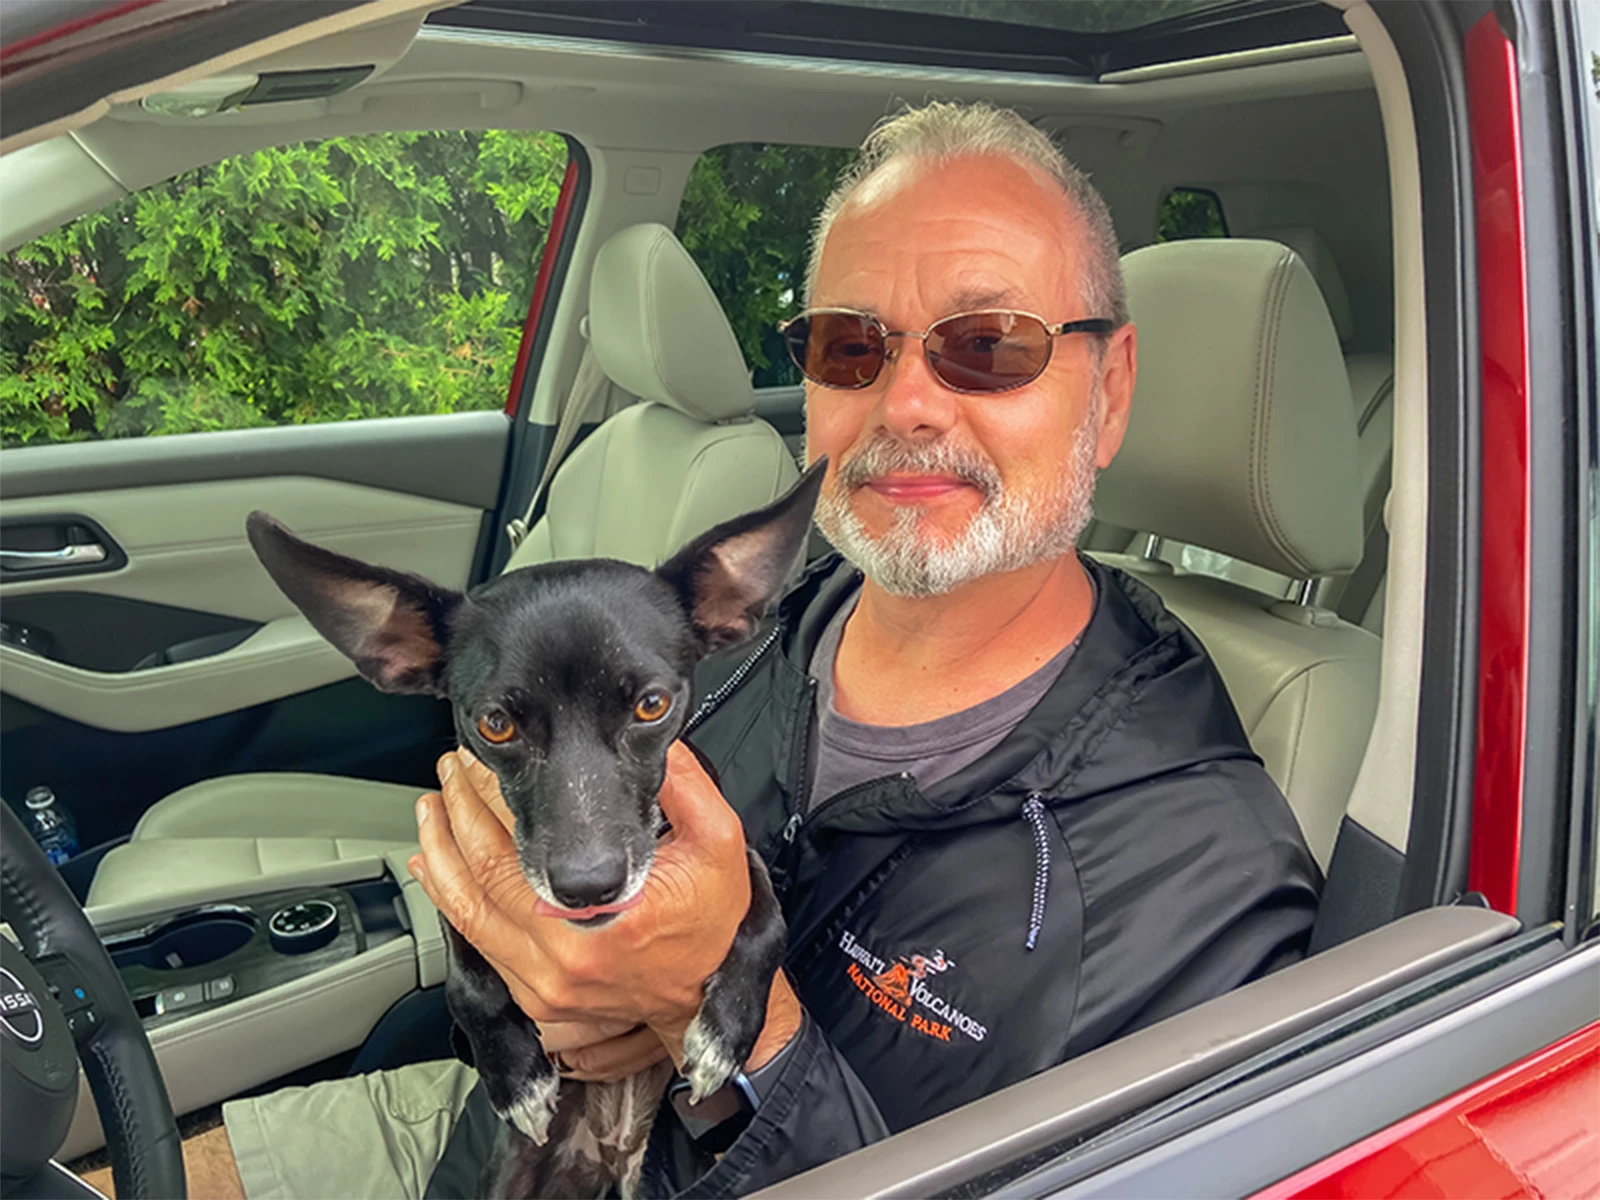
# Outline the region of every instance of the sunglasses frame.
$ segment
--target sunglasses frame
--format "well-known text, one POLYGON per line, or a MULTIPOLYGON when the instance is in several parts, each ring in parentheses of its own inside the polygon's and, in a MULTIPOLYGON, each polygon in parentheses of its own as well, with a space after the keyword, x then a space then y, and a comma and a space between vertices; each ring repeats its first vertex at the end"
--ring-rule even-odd
POLYGON ((930 360, 929 369, 944 387, 959 394, 992 395, 1017 390, 1035 381, 1047 368, 1053 356, 1054 337, 1082 332, 1104 337, 1116 331, 1117 324, 1109 318, 1083 318, 1053 325, 1037 314, 1017 309, 988 308, 958 312, 939 319, 922 331, 890 331, 880 318, 868 312, 841 307, 825 307, 804 310, 777 325, 778 332, 785 335, 785 345, 791 360, 808 382, 833 390, 856 391, 871 387, 881 377, 884 366, 893 358, 886 343, 884 355, 871 377, 855 385, 839 385, 816 379, 808 373, 787 336, 788 329, 800 321, 823 315, 844 315, 862 318, 877 326, 885 343, 892 337, 915 338, 924 342, 935 327, 960 318, 996 314, 1025 317, 1037 321, 1049 337, 1043 361, 1037 371, 1026 379, 996 388, 973 389, 953 385, 944 379, 930 360))

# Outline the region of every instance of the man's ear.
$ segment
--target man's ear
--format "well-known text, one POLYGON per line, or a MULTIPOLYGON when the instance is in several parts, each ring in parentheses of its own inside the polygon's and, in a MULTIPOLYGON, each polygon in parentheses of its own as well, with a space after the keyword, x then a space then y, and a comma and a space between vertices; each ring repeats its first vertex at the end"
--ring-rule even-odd
POLYGON ((299 539, 271 516, 257 510, 247 517, 247 534, 251 545, 276 584, 324 638, 357 664, 359 672, 382 691, 445 695, 445 646, 450 616, 465 597, 412 574, 372 566, 299 539))
POLYGON ((1108 469, 1124 439, 1136 385, 1137 369, 1137 329, 1130 321, 1115 331, 1104 349, 1101 360, 1101 398, 1097 436, 1095 466, 1100 470, 1108 469))
POLYGON ((725 522, 695 539, 656 571, 659 576, 674 587, 692 621, 703 654, 752 638, 769 605, 778 597, 807 543, 812 515, 827 466, 826 458, 818 459, 789 492, 765 508, 725 522))

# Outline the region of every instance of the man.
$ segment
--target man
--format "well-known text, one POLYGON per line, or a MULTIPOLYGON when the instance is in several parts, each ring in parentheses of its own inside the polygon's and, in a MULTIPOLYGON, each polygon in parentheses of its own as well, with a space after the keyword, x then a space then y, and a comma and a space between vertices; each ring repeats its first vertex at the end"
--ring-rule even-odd
MULTIPOLYGON (((742 849, 746 837, 770 863, 791 934, 744 1091, 715 1131, 686 1107, 662 1116, 646 1164, 647 1193, 745 1194, 1014 1082, 1280 967, 1303 953, 1317 899, 1318 875, 1285 801, 1260 767, 1204 648, 1137 582, 1078 557, 1073 547, 1089 516, 1094 477, 1119 448, 1135 388, 1136 338, 1125 312, 1115 236, 1103 201, 1041 134, 1014 113, 984 105, 932 104, 881 124, 818 221, 807 311, 785 331, 807 381, 807 460, 830 456, 817 524, 839 550, 800 579, 756 648, 707 664, 699 692, 715 701, 691 739, 718 769, 720 791, 685 748, 674 747, 661 805, 674 824, 638 908, 599 933, 539 917, 510 862, 509 820, 489 774, 464 755, 442 761, 442 792, 419 802, 421 852, 412 868, 445 915, 494 962, 566 1071, 579 1079, 615 1078, 681 1049, 704 980, 725 953, 749 896, 742 849)), ((492 1113, 470 1099, 427 1194, 468 1195, 493 1132, 492 1113)))

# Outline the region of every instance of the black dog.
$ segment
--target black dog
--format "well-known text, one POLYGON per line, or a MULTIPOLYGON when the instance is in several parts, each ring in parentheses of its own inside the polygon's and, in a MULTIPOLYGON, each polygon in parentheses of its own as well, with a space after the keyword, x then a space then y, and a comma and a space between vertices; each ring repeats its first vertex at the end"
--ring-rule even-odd
MULTIPOLYGON (((607 923, 639 893, 650 870, 662 819, 657 800, 669 747, 691 715, 693 668, 707 653, 749 639, 804 549, 825 463, 818 463, 781 500, 705 533, 654 572, 610 559, 558 562, 511 571, 462 596, 413 575, 371 566, 300 540, 264 513, 252 513, 247 526, 250 543, 276 583, 317 629, 381 690, 439 695, 451 700, 458 739, 495 772, 510 810, 523 874, 538 897, 584 927, 607 923)), ((484 1184, 497 1196, 598 1196, 616 1187, 632 1192, 651 1123, 671 1072, 669 1063, 623 1083, 599 1085, 562 1080, 550 1065, 533 1022, 516 1006, 499 975, 446 923, 449 963, 446 993, 453 1017, 467 1036, 489 1099, 503 1120, 527 1137, 507 1136, 484 1184)), ((752 900, 726 959, 707 982, 701 1008, 686 1034, 684 1072, 698 1100, 719 1088, 749 1056, 764 1021, 766 996, 784 953, 786 930, 763 862, 749 850, 752 900)))

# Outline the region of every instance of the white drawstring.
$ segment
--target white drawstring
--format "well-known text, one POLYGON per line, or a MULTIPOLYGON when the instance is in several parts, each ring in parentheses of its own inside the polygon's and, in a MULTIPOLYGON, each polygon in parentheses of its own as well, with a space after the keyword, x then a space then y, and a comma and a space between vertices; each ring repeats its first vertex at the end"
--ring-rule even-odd
POLYGON ((1038 793, 1032 793, 1021 808, 1022 816, 1029 822, 1035 842, 1036 864, 1028 933, 1025 945, 1027 951, 1033 951, 1042 928, 1049 882, 1050 854, 1045 805, 1038 793))

